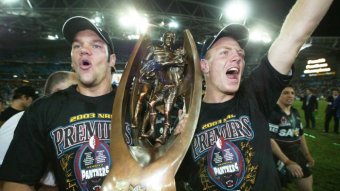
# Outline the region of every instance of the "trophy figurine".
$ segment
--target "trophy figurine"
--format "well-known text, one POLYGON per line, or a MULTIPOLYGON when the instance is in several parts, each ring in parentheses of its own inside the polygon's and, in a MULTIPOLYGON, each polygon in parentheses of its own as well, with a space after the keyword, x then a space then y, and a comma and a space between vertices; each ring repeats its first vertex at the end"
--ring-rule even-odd
POLYGON ((102 186, 103 191, 112 190, 130 191, 135 190, 151 191, 176 190, 175 175, 190 145, 198 119, 202 93, 202 80, 199 63, 199 59, 195 43, 189 30, 185 30, 183 44, 180 48, 174 49, 175 32, 164 32, 162 45, 155 46, 147 35, 142 36, 136 44, 121 78, 116 94, 113 106, 111 130, 111 141, 110 145, 112 162, 112 167, 102 186), (178 113, 179 109, 187 115, 182 132, 177 135, 172 135, 178 121, 178 113))

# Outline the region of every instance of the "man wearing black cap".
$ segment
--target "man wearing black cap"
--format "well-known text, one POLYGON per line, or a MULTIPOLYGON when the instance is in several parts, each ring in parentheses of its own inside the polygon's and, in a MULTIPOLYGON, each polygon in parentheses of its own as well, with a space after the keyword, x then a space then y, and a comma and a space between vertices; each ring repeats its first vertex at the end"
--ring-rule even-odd
POLYGON ((4 190, 31 190, 40 180, 49 162, 55 174, 59 190, 100 190, 101 185, 111 166, 111 160, 109 152, 109 144, 112 108, 115 91, 111 84, 112 72, 116 61, 113 45, 107 33, 93 24, 88 18, 77 16, 69 19, 65 22, 62 31, 66 39, 71 45, 71 65, 76 74, 78 83, 66 89, 40 99, 35 102, 26 110, 17 127, 11 144, 0 169, 0 180, 4 180, 4 190))
POLYGON ((12 100, 11 105, 4 110, 0 115, 0 126, 7 120, 12 116, 19 112, 24 110, 39 96, 35 89, 33 87, 29 86, 21 86, 14 90, 12 100))
POLYGON ((198 123, 191 146, 177 174, 176 180, 177 190, 183 190, 182 185, 186 186, 187 190, 242 190, 271 191, 280 190, 279 181, 273 161, 267 120, 282 90, 291 78, 291 67, 301 47, 311 34, 330 7, 332 0, 298 0, 286 18, 278 38, 274 41, 267 54, 262 60, 258 67, 253 70, 249 77, 241 81, 245 66, 244 55, 244 49, 248 40, 248 31, 244 26, 237 24, 232 24, 225 27, 215 36, 207 40, 203 47, 201 63, 201 69, 205 79, 206 89, 201 108, 198 123))

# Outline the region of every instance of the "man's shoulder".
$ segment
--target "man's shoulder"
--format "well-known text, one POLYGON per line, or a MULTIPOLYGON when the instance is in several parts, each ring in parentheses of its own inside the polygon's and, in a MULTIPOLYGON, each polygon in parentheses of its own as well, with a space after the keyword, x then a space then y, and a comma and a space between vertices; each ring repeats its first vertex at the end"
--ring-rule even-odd
POLYGON ((60 103, 61 100, 66 100, 70 99, 71 95, 74 94, 74 93, 67 88, 68 89, 62 90, 61 90, 52 94, 45 96, 41 97, 35 101, 32 105, 34 105, 34 107, 36 107, 52 104, 56 104, 60 103))

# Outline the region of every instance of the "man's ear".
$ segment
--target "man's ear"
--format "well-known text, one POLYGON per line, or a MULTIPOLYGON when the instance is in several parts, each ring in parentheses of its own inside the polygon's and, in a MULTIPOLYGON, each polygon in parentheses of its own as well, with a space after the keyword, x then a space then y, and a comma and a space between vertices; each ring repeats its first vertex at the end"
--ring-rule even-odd
POLYGON ((206 59, 201 59, 200 61, 200 65, 202 73, 204 74, 209 72, 209 67, 208 63, 206 59))
POLYGON ((72 61, 71 63, 71 67, 72 71, 76 71, 74 69, 74 65, 72 61))
POLYGON ((111 54, 110 57, 110 61, 109 65, 112 67, 114 67, 116 63, 116 55, 115 54, 111 54))

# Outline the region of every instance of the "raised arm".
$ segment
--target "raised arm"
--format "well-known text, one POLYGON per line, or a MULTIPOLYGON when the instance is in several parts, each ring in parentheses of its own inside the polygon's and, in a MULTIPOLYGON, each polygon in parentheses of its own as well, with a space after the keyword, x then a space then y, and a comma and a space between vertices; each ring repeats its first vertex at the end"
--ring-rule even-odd
POLYGON ((304 43, 311 35, 328 10, 333 0, 297 0, 295 4, 287 16, 284 22, 279 35, 273 43, 270 48, 268 54, 268 58, 273 67, 279 72, 283 74, 288 74, 297 56, 300 49, 304 43))

